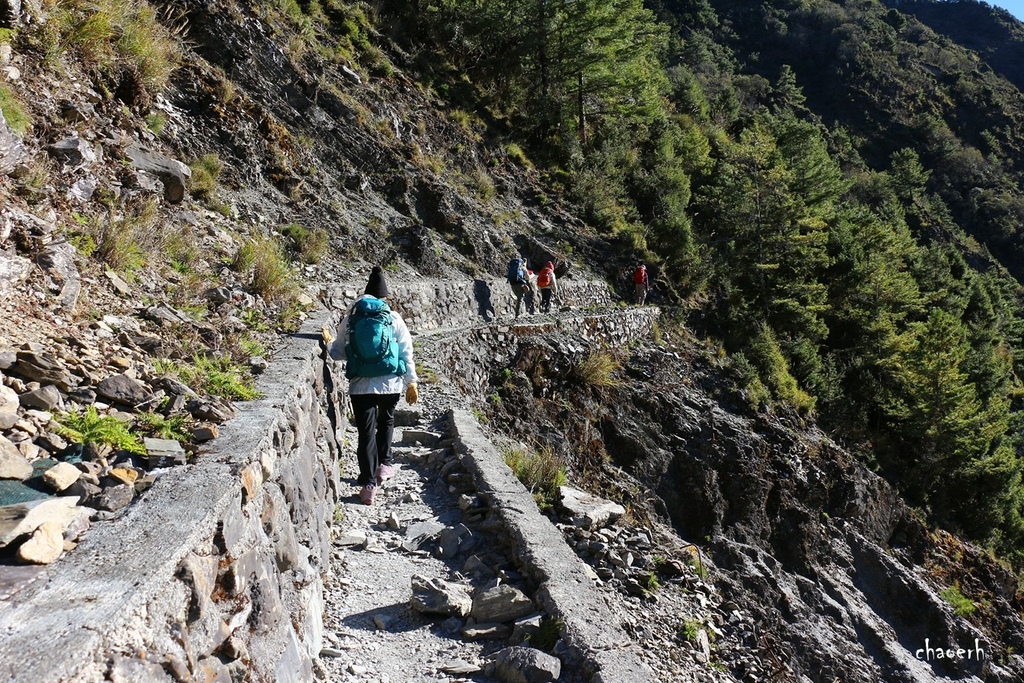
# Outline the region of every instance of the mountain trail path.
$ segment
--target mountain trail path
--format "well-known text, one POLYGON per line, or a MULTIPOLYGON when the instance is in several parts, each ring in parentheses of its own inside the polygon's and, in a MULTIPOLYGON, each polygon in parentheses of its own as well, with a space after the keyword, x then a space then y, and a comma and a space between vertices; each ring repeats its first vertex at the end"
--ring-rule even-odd
MULTIPOLYGON (((511 563, 485 533, 473 534, 479 543, 472 554, 460 554, 451 560, 440 559, 436 542, 419 548, 407 534, 419 524, 433 522, 449 528, 460 525, 463 515, 458 505, 459 492, 451 492, 437 465, 445 463, 450 448, 407 443, 407 436, 427 431, 445 438, 441 432, 448 409, 466 404, 467 398, 443 380, 427 384, 420 380, 420 404, 413 410, 401 399, 391 452, 397 469, 395 476, 379 488, 372 507, 359 501, 355 447, 358 431, 351 423, 345 431, 340 465, 343 490, 336 515, 331 574, 325 578, 325 645, 318 674, 330 682, 377 681, 381 683, 474 681, 478 683, 499 680, 484 674, 486 657, 504 646, 503 641, 468 641, 461 635, 465 620, 420 614, 410 607, 412 576, 482 586, 484 576, 491 586, 499 580, 494 570, 512 572, 511 563), (469 558, 494 563, 486 568, 478 568, 472 581, 463 570, 469 558), (413 419, 418 424, 398 426, 413 419)), ((417 364, 431 368, 432 362, 428 339, 460 334, 460 330, 444 329, 417 334, 417 364)))
MULTIPOLYGON (((402 398, 398 406, 392 452, 397 474, 380 488, 372 507, 360 502, 356 484, 355 427, 351 424, 344 435, 340 462, 342 490, 334 524, 334 544, 329 575, 325 577, 324 646, 316 673, 319 679, 334 683, 459 682, 489 683, 505 679, 492 663, 491 655, 510 644, 509 631, 475 639, 465 634, 473 619, 424 615, 411 608, 413 576, 476 588, 505 584, 525 586, 502 523, 467 504, 476 495, 472 475, 463 470, 453 452, 447 417, 450 410, 469 408, 469 397, 440 373, 419 385, 420 405, 410 408, 402 398), (444 548, 446 532, 465 535, 455 551, 444 548)), ((692 577, 686 582, 665 584, 655 597, 630 595, 595 576, 591 587, 604 603, 602 618, 620 625, 630 635, 627 641, 613 645, 637 654, 657 679, 684 682, 734 680, 725 672, 697 664, 700 647, 678 640, 679 624, 689 615, 696 617, 720 600, 711 584, 692 577)), ((480 326, 511 324, 513 320, 497 320, 463 329, 448 328, 415 333, 417 365, 427 368, 438 368, 430 349, 480 326)), ((668 551, 686 545, 667 529, 672 542, 657 539, 650 529, 622 528, 617 531, 624 539, 649 538, 656 544, 643 554, 668 551)), ((522 316, 513 323, 525 325, 550 323, 560 313, 522 316)), ((558 682, 591 680, 586 673, 562 668, 558 682)), ((511 642, 519 642, 523 635, 513 632, 511 642)))

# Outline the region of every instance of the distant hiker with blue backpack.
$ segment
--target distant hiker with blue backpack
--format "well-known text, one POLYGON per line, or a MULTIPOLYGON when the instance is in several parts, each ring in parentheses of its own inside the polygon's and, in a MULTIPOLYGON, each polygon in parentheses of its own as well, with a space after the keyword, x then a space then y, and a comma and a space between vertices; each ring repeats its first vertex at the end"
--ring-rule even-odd
POLYGON ((529 314, 534 314, 534 297, 533 290, 530 280, 530 273, 527 267, 527 262, 525 258, 517 256, 508 261, 507 279, 516 297, 515 318, 519 317, 524 299, 526 300, 526 309, 529 314))
POLYGON ((335 335, 326 325, 322 330, 323 339, 333 359, 346 361, 346 376, 349 380, 349 392, 358 433, 357 456, 359 471, 357 483, 361 488, 359 495, 365 505, 373 505, 378 486, 393 477, 396 471, 391 458, 391 445, 394 429, 395 409, 404 388, 407 403, 414 404, 418 401, 417 380, 410 332, 401 316, 389 308, 385 300, 390 293, 381 268, 376 265, 372 270, 364 294, 355 301, 340 324, 335 335))

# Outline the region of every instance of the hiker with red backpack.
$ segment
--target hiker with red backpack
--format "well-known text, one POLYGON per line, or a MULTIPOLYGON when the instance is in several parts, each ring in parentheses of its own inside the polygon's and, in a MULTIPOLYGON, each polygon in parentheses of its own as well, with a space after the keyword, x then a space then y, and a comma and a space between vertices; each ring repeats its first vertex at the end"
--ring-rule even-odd
POLYGON ((549 260, 545 267, 538 273, 537 280, 537 287, 541 295, 540 311, 543 313, 549 312, 552 298, 557 296, 557 286, 553 263, 549 260))
POLYGON ((326 325, 321 331, 324 343, 333 359, 346 361, 346 376, 349 380, 349 393, 358 433, 357 451, 359 498, 365 505, 373 505, 378 486, 394 476, 396 469, 391 460, 391 444, 394 430, 395 410, 403 389, 408 404, 418 402, 417 380, 411 336, 406 324, 400 315, 389 308, 385 300, 390 293, 381 268, 376 265, 372 270, 363 295, 354 302, 334 333, 326 325))
POLYGON ((639 264, 634 272, 635 300, 638 305, 643 305, 650 289, 648 273, 644 264, 639 264))

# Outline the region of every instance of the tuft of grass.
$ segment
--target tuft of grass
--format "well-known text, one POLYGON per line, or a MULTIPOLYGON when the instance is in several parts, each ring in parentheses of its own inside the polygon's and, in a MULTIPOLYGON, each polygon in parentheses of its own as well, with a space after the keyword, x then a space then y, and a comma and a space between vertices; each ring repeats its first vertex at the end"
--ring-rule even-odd
POLYGON ((88 406, 84 413, 63 413, 56 418, 56 430, 58 434, 73 441, 84 445, 91 444, 104 445, 138 454, 145 454, 145 449, 140 440, 130 432, 126 425, 113 417, 100 415, 94 406, 88 406))
POLYGON ((655 572, 651 571, 644 577, 640 581, 641 585, 645 592, 649 594, 655 592, 661 588, 661 584, 657 577, 655 572))
POLYGON ((227 105, 233 102, 238 96, 238 92, 236 87, 230 79, 223 73, 219 73, 213 85, 213 93, 219 103, 223 105, 227 105))
POLYGON ((533 165, 521 147, 515 143, 509 143, 503 146, 508 158, 526 168, 533 168, 533 165))
POLYGON ((8 126, 13 132, 19 136, 23 136, 27 133, 31 126, 31 120, 23 104, 12 91, 4 86, 0 85, 0 110, 8 126))
POLYGON ((434 369, 421 365, 417 360, 416 364, 416 368, 420 383, 427 384, 434 384, 440 381, 440 379, 437 373, 434 369))
POLYGON ((57 2, 50 1, 49 8, 47 60, 51 63, 60 63, 68 52, 76 52, 86 64, 96 67, 101 74, 111 81, 116 81, 118 73, 127 72, 135 73, 146 88, 158 93, 166 87, 172 73, 180 61, 181 52, 173 34, 161 24, 152 5, 138 0, 72 0, 57 2))
POLYGON ((165 88, 181 57, 180 49, 172 33, 161 24, 155 8, 149 3, 136 0, 71 0, 67 2, 51 3, 50 30, 57 32, 52 38, 47 56, 52 61, 58 60, 69 50, 77 51, 85 61, 98 68, 101 74, 110 77, 124 70, 136 72, 146 87, 158 93, 165 88))
POLYGON ((264 297, 267 301, 285 301, 294 294, 296 287, 292 272, 279 244, 271 238, 260 238, 244 243, 236 256, 232 267, 241 274, 251 273, 251 288, 253 292, 264 297))
POLYGON ((210 204, 218 204, 217 191, 219 177, 225 165, 214 152, 197 158, 190 164, 191 176, 189 180, 189 191, 195 198, 210 204))
POLYGON ((573 366, 572 374, 587 386, 604 387, 618 386, 621 382, 613 376, 621 367, 621 362, 613 355, 606 351, 592 351, 584 358, 573 366))
POLYGON ((976 609, 976 604, 962 593, 958 584, 955 584, 939 592, 940 597, 953 607, 956 614, 962 617, 969 617, 973 615, 976 609))
POLYGON ((172 269, 182 275, 194 273, 197 265, 201 263, 203 255, 199 246, 199 242, 190 228, 184 227, 177 230, 171 230, 165 239, 164 252, 172 269))
MULTIPOLYGON (((158 199, 150 198, 129 200, 119 206, 110 206, 106 217, 90 217, 82 222, 84 231, 96 245, 91 254, 109 265, 115 271, 130 273, 143 267, 147 260, 147 255, 162 249, 163 235, 159 227, 160 220, 158 199)), ((89 243, 84 237, 80 241, 84 246, 89 243)))
POLYGON ((523 448, 513 447, 504 451, 503 456, 506 463, 520 481, 533 495, 542 509, 552 508, 558 496, 558 488, 565 485, 567 481, 566 469, 561 460, 549 446, 536 451, 531 451, 523 448))
POLYGON ((493 180, 490 175, 484 167, 476 165, 469 175, 469 180, 471 184, 475 189, 476 195, 479 200, 484 203, 490 202, 497 194, 496 188, 493 180))
POLYGON ((293 223, 283 227, 280 231, 289 241, 290 247, 299 259, 306 263, 314 264, 321 261, 329 245, 327 233, 321 229, 308 229, 296 223, 293 223))

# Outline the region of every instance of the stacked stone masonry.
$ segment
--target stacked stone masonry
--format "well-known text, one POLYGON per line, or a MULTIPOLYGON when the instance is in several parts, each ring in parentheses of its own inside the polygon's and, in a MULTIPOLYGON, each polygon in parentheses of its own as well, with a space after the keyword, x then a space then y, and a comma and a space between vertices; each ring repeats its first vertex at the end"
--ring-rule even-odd
POLYGON ((345 426, 337 422, 338 387, 319 353, 318 330, 328 315, 315 316, 280 352, 259 383, 265 398, 243 405, 238 417, 223 426, 219 438, 190 465, 168 470, 145 496, 120 518, 95 525, 72 555, 46 569, 48 575, 18 592, 0 612, 0 681, 33 681, 174 680, 167 671, 194 672, 193 679, 220 680, 230 672, 211 652, 230 652, 251 681, 312 681, 312 661, 322 648, 322 573, 330 557, 330 527, 339 490, 336 435, 345 426))
MULTIPOLYGON (((312 681, 312 664, 322 648, 323 572, 330 558, 331 526, 340 489, 337 461, 346 412, 341 398, 348 388, 338 366, 324 360, 318 335, 322 325, 336 320, 356 292, 334 292, 335 311, 314 314, 277 354, 257 385, 265 397, 239 406, 239 416, 224 425, 218 438, 188 465, 167 470, 144 497, 116 519, 96 524, 73 553, 51 566, 0 609, 0 681, 82 683, 109 680, 174 681, 168 670, 209 681, 231 675, 231 667, 244 669, 247 681, 312 681), (235 660, 228 667, 220 662, 226 653, 235 660)), ((532 323, 480 325, 498 320, 513 321, 507 284, 500 281, 465 284, 446 282, 394 285, 390 299, 416 332, 470 326, 458 336, 440 337, 436 350, 444 371, 460 384, 482 389, 491 370, 509 363, 522 337, 555 332, 618 344, 649 335, 658 314, 656 309, 616 309, 599 313, 537 318, 532 323)), ((578 306, 608 305, 610 296, 604 283, 566 282, 562 292, 578 306)))

